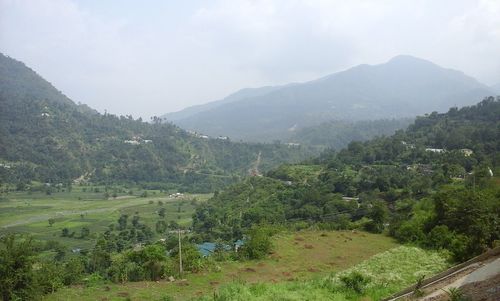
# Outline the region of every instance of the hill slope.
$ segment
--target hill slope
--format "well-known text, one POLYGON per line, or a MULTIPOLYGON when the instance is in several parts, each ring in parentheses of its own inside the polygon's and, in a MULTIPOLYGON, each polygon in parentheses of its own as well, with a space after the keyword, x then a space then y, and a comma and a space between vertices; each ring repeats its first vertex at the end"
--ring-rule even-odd
POLYGON ((497 228, 500 206, 498 178, 491 177, 500 173, 500 98, 489 97, 476 105, 459 109, 453 108, 443 114, 434 113, 419 118, 405 131, 399 131, 391 137, 384 137, 365 142, 353 142, 338 153, 325 152, 319 159, 297 165, 285 165, 269 172, 266 177, 254 177, 233 185, 197 208, 193 221, 193 229, 204 239, 220 238, 231 241, 239 238, 248 228, 261 223, 275 223, 302 228, 314 223, 315 227, 341 229, 363 228, 373 232, 381 232, 386 228, 392 235, 405 242, 412 241, 435 247, 450 248, 458 261, 483 251, 500 235, 497 228), (431 231, 436 226, 435 234, 431 231))
POLYGON ((175 120, 176 124, 186 129, 195 130, 211 135, 221 135, 253 141, 270 141, 274 139, 285 139, 293 130, 331 120, 340 120, 349 121, 407 117, 411 117, 433 111, 443 111, 453 106, 471 105, 471 100, 494 94, 490 88, 482 84, 458 71, 443 68, 424 60, 408 56, 399 56, 382 65, 362 65, 309 82, 279 87, 261 95, 256 95, 213 106, 209 105, 201 108, 202 110, 175 120))
POLYGON ((289 148, 283 145, 245 144, 216 139, 206 139, 192 135, 170 124, 146 123, 128 116, 103 115, 85 106, 75 104, 41 77, 22 63, 0 54, 0 164, 0 182, 20 183, 35 180, 51 183, 68 182, 80 177, 101 182, 129 181, 134 182, 166 182, 180 186, 186 189, 209 190, 235 180, 239 176, 246 175, 261 152, 262 161, 259 168, 264 171, 275 165, 289 160, 294 161, 305 158, 307 150, 299 148, 289 148))
POLYGON ((339 150, 345 147, 352 141, 365 141, 380 136, 388 136, 394 134, 397 130, 404 129, 412 123, 413 119, 406 118, 400 119, 392 119, 370 120, 350 122, 335 120, 308 127, 301 128, 293 132, 289 140, 292 143, 297 143, 304 145, 316 146, 322 148, 329 148, 339 150))

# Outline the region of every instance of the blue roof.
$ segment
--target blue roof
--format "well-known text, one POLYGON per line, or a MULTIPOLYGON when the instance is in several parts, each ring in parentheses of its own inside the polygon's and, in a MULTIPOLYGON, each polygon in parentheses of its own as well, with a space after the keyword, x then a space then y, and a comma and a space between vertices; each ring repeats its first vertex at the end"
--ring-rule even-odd
MULTIPOLYGON (((198 250, 202 255, 203 256, 207 256, 211 255, 215 251, 217 244, 212 242, 205 242, 201 244, 198 244, 197 246, 198 250)), ((224 244, 223 247, 227 252, 233 248, 230 245, 224 244)), ((236 243, 235 241, 235 245, 241 246, 243 243, 243 241, 239 240, 236 243)))

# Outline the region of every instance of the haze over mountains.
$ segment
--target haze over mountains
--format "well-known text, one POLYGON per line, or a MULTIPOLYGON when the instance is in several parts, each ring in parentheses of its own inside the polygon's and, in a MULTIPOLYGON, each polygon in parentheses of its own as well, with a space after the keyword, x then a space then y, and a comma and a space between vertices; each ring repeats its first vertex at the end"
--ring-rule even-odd
POLYGON ((489 95, 495 94, 494 89, 483 84, 459 71, 444 68, 423 59, 403 55, 398 56, 383 64, 377 65, 361 65, 308 82, 281 86, 241 90, 221 100, 167 114, 161 117, 185 129, 192 130, 212 136, 228 136, 234 139, 242 139, 248 141, 271 141, 277 139, 287 140, 299 129, 334 120, 353 122, 364 120, 389 119, 411 117, 434 111, 446 111, 449 107, 469 105, 489 95))
POLYGON ((500 83, 497 84, 490 87, 492 88, 492 89, 495 93, 500 94, 500 83))

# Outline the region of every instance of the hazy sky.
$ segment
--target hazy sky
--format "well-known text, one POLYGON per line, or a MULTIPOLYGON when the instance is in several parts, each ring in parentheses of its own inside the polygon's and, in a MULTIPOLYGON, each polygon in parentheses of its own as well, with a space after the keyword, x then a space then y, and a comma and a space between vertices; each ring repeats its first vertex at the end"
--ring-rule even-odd
POLYGON ((440 65, 461 70, 487 84, 500 83, 500 0, 481 1, 453 0, 406 1, 402 0, 336 1, 332 0, 206 1, 160 0, 156 1, 48 0, 0 0, 0 52, 24 62, 75 101, 88 104, 102 112, 106 109, 112 113, 148 117, 221 98, 241 88, 309 80, 362 63, 375 64, 383 62, 398 54, 408 54, 430 60, 440 65))

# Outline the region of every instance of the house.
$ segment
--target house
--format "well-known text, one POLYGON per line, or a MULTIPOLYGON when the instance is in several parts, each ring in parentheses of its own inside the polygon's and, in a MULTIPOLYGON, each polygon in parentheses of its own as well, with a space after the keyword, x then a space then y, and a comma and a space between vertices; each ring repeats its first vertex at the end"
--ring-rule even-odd
POLYGON ((139 145, 140 143, 139 141, 135 140, 125 140, 124 143, 134 145, 139 145))
POLYGON ((415 149, 415 145, 410 143, 408 143, 405 141, 401 141, 402 145, 403 145, 408 149, 415 149))
POLYGON ((177 193, 170 194, 169 197, 170 198, 179 198, 184 197, 184 194, 182 193, 177 192, 177 193))
MULTIPOLYGON (((197 248, 203 257, 206 257, 211 255, 216 251, 217 245, 216 243, 210 242, 205 242, 197 245, 197 248)), ((222 244, 222 247, 224 251, 231 251, 233 248, 236 253, 243 245, 244 243, 242 239, 235 241, 232 248, 231 246, 226 244, 222 244)))
POLYGON ((464 148, 465 149, 460 149, 460 151, 464 156, 468 157, 472 155, 473 153, 474 152, 470 149, 464 148))
POLYGON ((434 148, 426 148, 425 151, 429 152, 440 153, 444 153, 445 151, 444 149, 434 148))

